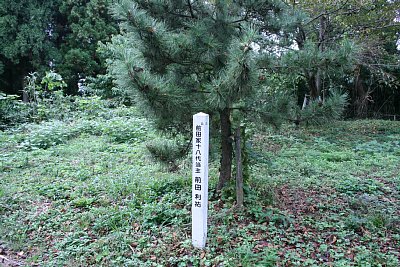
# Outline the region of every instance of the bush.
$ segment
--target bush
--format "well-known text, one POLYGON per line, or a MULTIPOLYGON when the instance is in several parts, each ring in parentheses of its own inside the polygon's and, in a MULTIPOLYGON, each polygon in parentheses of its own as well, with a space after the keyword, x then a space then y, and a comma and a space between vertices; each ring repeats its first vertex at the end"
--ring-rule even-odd
POLYGON ((70 127, 66 124, 62 122, 58 121, 51 121, 38 125, 30 125, 30 132, 23 142, 19 146, 28 150, 35 149, 46 149, 52 146, 60 144, 65 142, 72 137, 79 133, 76 128, 70 127))
POLYGON ((157 138, 145 143, 148 150, 154 158, 164 163, 173 164, 179 159, 185 156, 187 152, 187 146, 184 142, 177 139, 157 138))
POLYGON ((102 130, 104 134, 108 135, 112 142, 120 143, 127 142, 134 142, 143 141, 147 134, 148 128, 148 124, 147 120, 140 118, 132 117, 134 118, 122 118, 118 117, 110 120, 104 125, 102 130))
POLYGON ((26 97, 28 102, 24 104, 29 108, 31 120, 38 121, 53 119, 64 119, 70 111, 71 103, 71 97, 65 97, 62 90, 67 86, 60 75, 52 71, 50 71, 44 76, 39 85, 38 81, 38 77, 37 73, 31 73, 25 77, 26 85, 23 91, 24 96, 26 97))
POLYGON ((0 93, 0 129, 4 129, 11 126, 28 121, 29 115, 29 110, 27 106, 19 100, 17 95, 7 95, 3 93, 0 93))
POLYGON ((43 122, 39 124, 26 124, 25 127, 28 131, 27 135, 20 144, 20 147, 30 150, 33 149, 46 149, 52 146, 64 143, 70 139, 81 134, 87 134, 100 136, 103 135, 109 138, 111 142, 121 143, 128 142, 141 142, 146 138, 149 127, 149 123, 145 119, 133 117, 134 118, 123 118, 118 117, 107 120, 100 118, 91 120, 85 119, 77 119, 71 122, 66 121, 54 120, 43 122))
POLYGON ((74 111, 79 113, 77 114, 82 115, 83 115, 87 117, 97 117, 107 112, 106 101, 102 100, 101 101, 101 97, 95 96, 88 96, 82 97, 76 96, 78 97, 74 97, 74 111))

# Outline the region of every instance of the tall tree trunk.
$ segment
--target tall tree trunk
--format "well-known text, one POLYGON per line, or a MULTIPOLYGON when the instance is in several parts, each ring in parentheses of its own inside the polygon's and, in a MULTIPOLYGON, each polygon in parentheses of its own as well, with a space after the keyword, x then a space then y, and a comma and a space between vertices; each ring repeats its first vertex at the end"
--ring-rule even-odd
POLYGON ((239 208, 243 207, 244 203, 243 179, 242 151, 241 146, 241 128, 239 125, 235 133, 235 147, 236 167, 236 194, 237 204, 238 208, 239 208))
POLYGON ((230 115, 231 111, 227 108, 223 109, 225 110, 220 111, 221 131, 221 151, 222 149, 221 158, 220 172, 219 181, 216 190, 217 192, 220 191, 231 178, 232 162, 232 153, 233 155, 232 140, 231 124, 230 115))

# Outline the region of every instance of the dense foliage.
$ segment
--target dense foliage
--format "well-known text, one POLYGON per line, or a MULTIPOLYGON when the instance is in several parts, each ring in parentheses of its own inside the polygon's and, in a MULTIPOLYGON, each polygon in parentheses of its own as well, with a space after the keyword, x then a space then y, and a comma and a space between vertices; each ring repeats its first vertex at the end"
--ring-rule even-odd
MULTIPOLYGON (((236 24, 242 27, 253 18, 264 35, 263 40, 256 40, 262 45, 262 49, 286 54, 287 49, 277 49, 276 41, 290 49, 296 47, 301 50, 287 61, 288 65, 274 66, 276 62, 270 62, 265 66, 285 78, 290 86, 296 89, 300 106, 306 93, 312 98, 321 97, 322 101, 332 88, 341 88, 349 93, 350 104, 347 114, 351 116, 392 115, 399 113, 399 53, 395 46, 398 42, 399 2, 382 0, 376 1, 345 0, 335 1, 318 1, 274 1, 273 6, 262 0, 259 5, 253 1, 243 2, 245 8, 237 14, 243 15, 236 24), (256 8, 252 11, 246 13, 245 9, 252 6, 256 8), (284 10, 285 15, 277 17, 284 10), (275 10, 271 13, 264 13, 269 10, 275 10), (266 25, 264 19, 270 20, 266 25)), ((5 0, 0 3, 0 92, 21 96, 25 78, 30 73, 37 72, 41 78, 47 71, 53 70, 60 73, 68 85, 64 90, 69 94, 77 94, 79 84, 89 83, 89 88, 104 93, 106 98, 113 95, 111 77, 105 74, 105 59, 113 56, 96 47, 99 41, 106 43, 117 31, 117 21, 111 18, 109 11, 116 1, 110 0, 52 1, 13 1, 5 0)), ((158 9, 161 19, 176 16, 163 11, 174 9, 185 12, 179 19, 187 21, 192 14, 176 1, 169 5, 160 1, 150 1, 146 6, 158 9)), ((80 87, 87 92, 88 87, 80 87)), ((197 12, 195 7, 192 12, 197 12)))
POLYGON ((105 71, 104 61, 96 53, 98 41, 107 42, 112 34, 116 33, 116 24, 107 12, 112 0, 64 1, 57 0, 45 1, 12 1, 4 0, 0 4, 0 90, 7 93, 20 94, 24 86, 24 79, 29 73, 36 72, 43 76, 46 71, 53 69, 61 74, 68 84, 65 92, 76 93, 78 89, 78 81, 87 77, 94 76, 105 71))
POLYGON ((63 76, 67 83, 69 93, 76 93, 78 85, 78 80, 83 79, 80 83, 84 83, 86 78, 91 77, 95 77, 99 74, 105 74, 105 59, 101 57, 97 51, 98 42, 105 42, 109 41, 112 35, 117 33, 117 24, 111 17, 108 11, 113 0, 82 0, 80 1, 62 1, 59 9, 65 23, 62 27, 61 39, 59 43, 59 50, 63 60, 57 63, 56 70, 63 76))
POLYGON ((324 0, 312 1, 290 1, 293 14, 301 13, 303 15, 296 25, 296 34, 295 41, 300 51, 289 58, 297 63, 289 70, 297 72, 303 85, 306 89, 300 90, 300 98, 309 93, 311 98, 324 100, 326 92, 332 87, 341 88, 348 91, 351 98, 351 104, 348 114, 359 116, 371 115, 371 111, 393 114, 398 113, 400 104, 399 100, 399 51, 395 48, 398 41, 399 14, 400 2, 383 0, 375 1, 361 1, 357 0, 345 1, 328 1, 324 0))
POLYGON ((0 90, 6 92, 16 94, 23 88, 24 77, 35 70, 40 71, 47 68, 48 64, 51 60, 59 58, 55 42, 56 35, 52 34, 53 30, 51 25, 53 25, 54 12, 57 10, 57 1, 26 1, 22 0, 14 1, 5 0, 0 2, 0 90))

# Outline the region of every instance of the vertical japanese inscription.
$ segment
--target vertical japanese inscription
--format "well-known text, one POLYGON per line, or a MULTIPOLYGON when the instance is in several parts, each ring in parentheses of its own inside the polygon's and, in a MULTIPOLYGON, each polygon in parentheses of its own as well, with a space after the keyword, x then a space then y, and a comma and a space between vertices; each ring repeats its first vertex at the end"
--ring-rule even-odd
POLYGON ((208 161, 209 139, 209 116, 204 113, 199 113, 193 116, 193 156, 192 179, 192 243, 194 247, 200 248, 204 248, 205 246, 207 234, 207 224, 208 202, 208 161))

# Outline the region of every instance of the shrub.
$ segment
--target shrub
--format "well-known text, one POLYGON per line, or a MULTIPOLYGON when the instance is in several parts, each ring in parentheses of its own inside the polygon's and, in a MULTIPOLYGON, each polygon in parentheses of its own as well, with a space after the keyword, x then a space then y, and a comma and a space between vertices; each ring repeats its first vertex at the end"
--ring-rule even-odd
POLYGON ((106 101, 102 100, 99 96, 90 96, 80 97, 78 96, 74 98, 74 111, 79 113, 79 115, 83 115, 87 117, 97 117, 107 112, 106 101))
POLYGON ((46 149, 52 146, 60 144, 65 142, 72 137, 79 133, 75 129, 64 123, 59 121, 48 121, 50 122, 43 123, 39 125, 30 125, 30 131, 24 141, 20 143, 20 147, 30 150, 33 149, 46 149))
POLYGON ((145 143, 148 150, 154 158, 164 163, 172 164, 174 165, 177 160, 185 156, 187 152, 187 144, 177 138, 173 139, 161 138, 157 138, 145 143))
POLYGON ((122 118, 118 117, 110 120, 105 124, 104 124, 102 129, 104 134, 108 135, 112 142, 120 143, 127 142, 134 142, 143 141, 147 134, 148 128, 148 124, 147 120, 140 118, 132 117, 134 118, 122 118))
POLYGON ((19 100, 17 95, 7 95, 3 93, 0 93, 0 129, 4 129, 11 126, 28 121, 29 115, 29 110, 27 106, 19 100))

